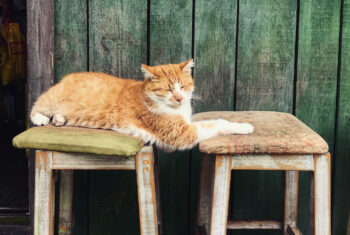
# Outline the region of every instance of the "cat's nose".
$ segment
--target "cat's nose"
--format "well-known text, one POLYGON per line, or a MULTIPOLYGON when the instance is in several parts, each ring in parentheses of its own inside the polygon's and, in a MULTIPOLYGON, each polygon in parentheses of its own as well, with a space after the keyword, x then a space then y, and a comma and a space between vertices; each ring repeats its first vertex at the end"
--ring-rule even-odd
POLYGON ((179 96, 181 97, 175 97, 175 100, 180 103, 183 99, 183 97, 179 96))

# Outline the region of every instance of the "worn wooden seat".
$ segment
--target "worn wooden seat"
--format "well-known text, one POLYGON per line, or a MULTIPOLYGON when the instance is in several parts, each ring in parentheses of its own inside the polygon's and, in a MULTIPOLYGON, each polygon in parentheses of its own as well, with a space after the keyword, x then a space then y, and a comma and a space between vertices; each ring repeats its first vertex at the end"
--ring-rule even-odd
POLYGON ((288 113, 261 111, 248 111, 244 112, 208 112, 196 114, 192 119, 199 120, 216 119, 220 118, 235 122, 247 122, 252 124, 255 128, 253 133, 249 135, 237 135, 219 136, 208 140, 202 141, 199 145, 200 151, 204 153, 227 154, 245 154, 252 153, 256 154, 261 153, 281 154, 296 153, 304 154, 311 153, 320 154, 328 152, 328 144, 315 132, 294 116, 288 113))
POLYGON ((226 229, 282 229, 285 234, 302 234, 297 227, 298 171, 310 171, 311 213, 310 227, 313 234, 330 234, 330 157, 327 144, 320 136, 291 114, 278 112, 248 111, 246 112, 209 112, 196 114, 192 119, 197 121, 201 120, 221 118, 237 122, 248 122, 254 125, 254 133, 247 135, 231 135, 214 137, 199 143, 199 149, 203 153, 202 162, 199 204, 196 225, 196 234, 226 234, 226 229), (285 196, 284 217, 283 221, 227 221, 228 204, 230 188, 231 170, 283 170, 285 175, 285 196))
POLYGON ((73 170, 136 170, 137 178, 140 224, 141 234, 146 235, 161 234, 159 187, 157 156, 153 152, 152 146, 145 146, 141 140, 128 135, 120 134, 113 131, 82 128, 44 126, 46 127, 34 127, 20 134, 13 139, 13 146, 20 148, 36 149, 35 172, 35 191, 34 214, 34 234, 39 235, 50 235, 54 234, 54 216, 55 178, 55 174, 60 170, 60 193, 59 226, 60 234, 72 234, 73 170))

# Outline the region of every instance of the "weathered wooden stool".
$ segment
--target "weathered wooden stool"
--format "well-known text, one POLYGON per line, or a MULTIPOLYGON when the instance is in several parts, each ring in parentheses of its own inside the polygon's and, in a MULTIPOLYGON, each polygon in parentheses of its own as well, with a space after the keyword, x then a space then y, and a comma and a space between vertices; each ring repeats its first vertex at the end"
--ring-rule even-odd
POLYGON ((59 225, 60 234, 72 234, 72 209, 73 187, 73 170, 136 170, 137 176, 137 180, 140 224, 141 234, 146 235, 155 235, 161 230, 160 221, 160 212, 158 171, 157 158, 153 153, 153 146, 143 146, 143 142, 139 139, 111 131, 82 128, 45 126, 32 128, 20 134, 13 139, 14 146, 21 148, 27 148, 36 149, 35 172, 34 235, 54 235, 54 219, 55 175, 61 170, 59 225))
POLYGON ((317 134, 291 114, 275 112, 249 111, 251 112, 210 112, 197 114, 192 118, 197 121, 201 120, 223 118, 231 121, 252 123, 255 128, 254 133, 250 135, 237 135, 219 136, 199 143, 199 149, 203 153, 201 173, 199 204, 196 225, 196 234, 206 234, 217 235, 226 234, 227 229, 282 229, 285 234, 301 234, 297 226, 298 171, 311 171, 310 177, 311 197, 311 221, 310 226, 313 234, 322 235, 330 234, 330 157, 327 143, 317 134), (285 191, 284 218, 280 221, 227 221, 229 198, 231 170, 283 170, 285 175, 285 191))

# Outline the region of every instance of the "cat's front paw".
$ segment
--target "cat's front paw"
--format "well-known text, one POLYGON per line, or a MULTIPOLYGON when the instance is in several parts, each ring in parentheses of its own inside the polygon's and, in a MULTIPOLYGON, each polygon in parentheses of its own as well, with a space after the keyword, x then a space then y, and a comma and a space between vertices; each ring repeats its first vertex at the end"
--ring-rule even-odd
POLYGON ((31 119, 32 123, 38 126, 44 126, 49 124, 50 120, 50 118, 40 113, 36 113, 31 119))
POLYGON ((236 126, 236 133, 234 134, 248 134, 253 133, 254 129, 253 125, 252 125, 248 123, 237 123, 236 126))
POLYGON ((225 134, 223 135, 230 134, 249 134, 253 132, 254 131, 254 127, 251 124, 247 123, 242 123, 230 122, 226 120, 219 119, 218 122, 220 130, 220 134, 225 134))

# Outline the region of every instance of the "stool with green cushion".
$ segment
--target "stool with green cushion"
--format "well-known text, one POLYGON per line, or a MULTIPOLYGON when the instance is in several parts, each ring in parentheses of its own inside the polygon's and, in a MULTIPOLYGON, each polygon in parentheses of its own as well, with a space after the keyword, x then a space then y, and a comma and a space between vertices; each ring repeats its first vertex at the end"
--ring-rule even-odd
POLYGON ((137 138, 112 131, 93 129, 70 127, 59 127, 47 126, 43 127, 34 127, 20 134, 13 139, 13 145, 19 148, 36 149, 35 164, 35 191, 34 214, 34 235, 49 235, 54 234, 54 216, 55 176, 56 172, 61 171, 59 222, 59 234, 72 234, 72 209, 73 187, 73 170, 136 170, 137 176, 137 180, 140 222, 141 234, 156 234, 161 233, 160 223, 159 188, 157 157, 153 154, 153 150, 152 146, 144 146, 143 142, 137 138))

